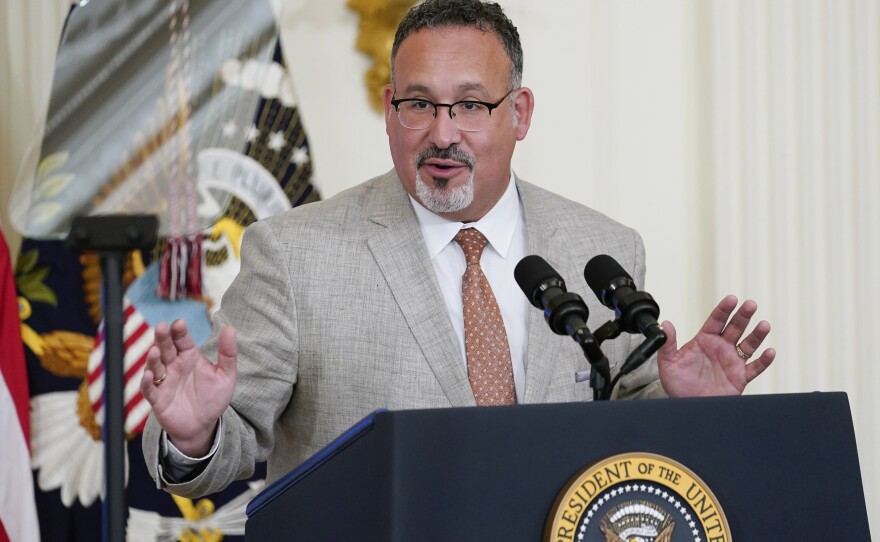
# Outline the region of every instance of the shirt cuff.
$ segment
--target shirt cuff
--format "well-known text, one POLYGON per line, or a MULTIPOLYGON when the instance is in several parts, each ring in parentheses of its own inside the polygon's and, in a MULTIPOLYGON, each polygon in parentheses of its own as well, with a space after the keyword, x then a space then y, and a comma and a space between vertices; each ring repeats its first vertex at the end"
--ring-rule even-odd
POLYGON ((212 446, 205 456, 198 458, 193 458, 183 453, 169 440, 166 432, 162 429, 160 440, 160 449, 158 471, 160 483, 169 484, 176 484, 191 481, 196 475, 202 471, 218 449, 222 432, 222 418, 219 419, 212 446))

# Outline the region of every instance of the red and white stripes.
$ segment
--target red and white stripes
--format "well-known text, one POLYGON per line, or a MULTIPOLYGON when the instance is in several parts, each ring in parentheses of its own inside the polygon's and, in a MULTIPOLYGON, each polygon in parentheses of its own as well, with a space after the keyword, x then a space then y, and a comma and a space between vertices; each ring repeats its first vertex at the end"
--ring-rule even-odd
MULTIPOLYGON (((124 297, 124 319, 123 334, 124 354, 123 358, 124 372, 124 400, 125 420, 124 425, 126 433, 140 433, 143 429, 150 410, 149 403, 145 401, 139 390, 139 385, 143 372, 147 353, 154 341, 154 334, 153 330, 127 297, 124 297)), ((103 321, 99 328, 95 347, 90 355, 88 365, 88 392, 92 408, 97 424, 104 424, 104 373, 102 360, 104 356, 104 326, 103 321)))
POLYGON ((8 247, 4 237, 0 234, 0 438, 0 512, 0 542, 40 541, 40 534, 36 511, 30 462, 29 439, 29 394, 17 299, 8 247))

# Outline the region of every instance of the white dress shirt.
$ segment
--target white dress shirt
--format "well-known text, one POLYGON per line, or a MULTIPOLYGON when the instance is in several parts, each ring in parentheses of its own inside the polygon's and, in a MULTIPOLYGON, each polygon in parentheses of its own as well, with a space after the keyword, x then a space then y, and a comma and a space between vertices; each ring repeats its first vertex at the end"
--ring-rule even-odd
POLYGON ((527 329, 528 313, 531 306, 514 279, 513 271, 517 263, 526 255, 527 237, 523 213, 512 173, 509 185, 499 201, 483 218, 476 222, 466 224, 448 220, 426 209, 410 196, 416 216, 431 259, 453 328, 458 338, 462 359, 466 364, 462 293, 462 277, 466 268, 464 253, 454 238, 460 229, 472 227, 478 229, 489 241, 482 255, 480 265, 489 282, 500 308, 508 339, 513 369, 517 401, 522 402, 525 383, 525 357, 527 345, 527 329))

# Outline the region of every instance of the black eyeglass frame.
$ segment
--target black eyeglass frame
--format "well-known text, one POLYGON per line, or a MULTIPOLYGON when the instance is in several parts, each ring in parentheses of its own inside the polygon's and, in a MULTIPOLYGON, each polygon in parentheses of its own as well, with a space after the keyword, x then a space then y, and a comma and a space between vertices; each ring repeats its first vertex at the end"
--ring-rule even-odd
MULTIPOLYGON (((437 116, 438 107, 447 107, 450 119, 455 123, 455 118, 451 109, 460 104, 477 104, 486 107, 489 116, 491 116, 492 111, 498 107, 514 92, 519 88, 512 88, 500 99, 493 103, 485 102, 474 100, 462 100, 450 104, 440 103, 435 103, 423 98, 411 98, 395 99, 393 96, 390 102, 397 112, 400 113, 399 105, 406 102, 424 102, 430 104, 434 107, 434 112, 432 116, 435 120, 437 116)), ((409 129, 420 130, 429 128, 432 125, 430 124, 424 128, 411 128, 402 123, 400 124, 409 129)))

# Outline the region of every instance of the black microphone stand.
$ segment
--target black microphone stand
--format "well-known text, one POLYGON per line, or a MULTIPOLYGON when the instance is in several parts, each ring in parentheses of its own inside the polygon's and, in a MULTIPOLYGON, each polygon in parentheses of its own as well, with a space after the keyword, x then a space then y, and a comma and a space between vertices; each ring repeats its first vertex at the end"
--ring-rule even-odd
POLYGON ((123 272, 125 259, 130 251, 137 249, 152 249, 157 242, 158 218, 152 215, 99 215, 74 218, 66 243, 74 251, 94 251, 99 252, 104 290, 105 353, 103 361, 105 380, 104 393, 105 415, 102 433, 104 443, 105 475, 104 482, 105 496, 102 508, 102 534, 105 541, 124 542, 128 509, 125 491, 125 469, 123 327, 123 272))
MULTIPOLYGON (((600 344, 592 333, 585 327, 581 327, 574 331, 571 336, 580 346, 591 367, 589 377, 590 385, 593 390, 593 401, 610 400, 610 395, 607 391, 608 383, 610 379, 610 365, 608 360, 600 348, 600 344)), ((575 376, 577 382, 583 381, 579 372, 575 376)))
MULTIPOLYGON (((639 367, 653 355, 666 342, 667 336, 658 323, 653 323, 644 328, 645 340, 631 352, 614 378, 608 382, 607 389, 603 389, 603 395, 609 399, 621 377, 630 373, 639 367)), ((594 335, 597 343, 597 347, 607 340, 616 338, 627 329, 626 325, 619 319, 607 322, 597 329, 594 335)))
MULTIPOLYGON (((579 344, 591 368, 589 378, 594 400, 606 400, 610 398, 605 392, 610 376, 610 363, 600 348, 600 344, 585 324, 588 314, 586 306, 578 294, 565 291, 564 282, 560 277, 556 282, 545 282, 546 287, 552 286, 560 289, 564 292, 545 302, 543 311, 548 324, 555 333, 568 335, 579 344)), ((577 383, 583 380, 577 372, 575 378, 577 383)))

